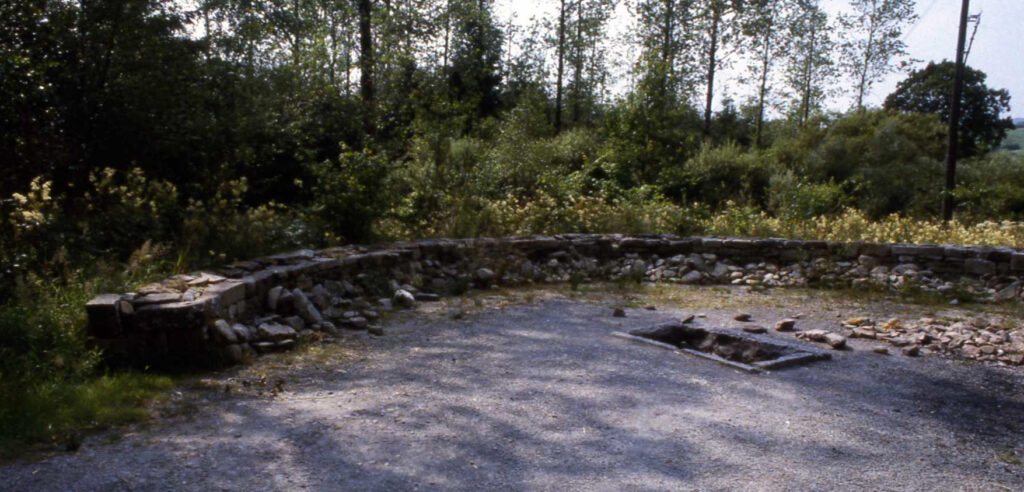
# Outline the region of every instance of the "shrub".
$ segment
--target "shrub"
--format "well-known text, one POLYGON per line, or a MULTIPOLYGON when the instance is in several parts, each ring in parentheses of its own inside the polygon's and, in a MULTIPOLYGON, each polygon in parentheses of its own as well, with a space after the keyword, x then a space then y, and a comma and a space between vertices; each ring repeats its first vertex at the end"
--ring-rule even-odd
POLYGON ((717 147, 705 143, 698 153, 681 167, 667 167, 662 171, 659 182, 664 193, 680 201, 699 201, 710 205, 715 208, 729 200, 740 203, 755 204, 763 204, 771 173, 770 159, 763 155, 752 152, 746 152, 736 143, 730 142, 717 147))
POLYGON ((944 152, 944 140, 945 130, 934 115, 900 114, 877 111, 866 111, 853 113, 832 123, 821 143, 808 154, 798 172, 806 176, 810 181, 820 183, 836 182, 853 197, 855 205, 873 218, 880 218, 896 212, 917 216, 931 215, 937 212, 944 168, 939 161, 944 152))
POLYGON ((308 164, 312 177, 310 215, 320 228, 329 234, 332 241, 356 242, 370 240, 373 236, 373 223, 383 215, 390 205, 391 195, 385 192, 384 186, 391 167, 386 159, 369 151, 355 152, 343 145, 338 159, 308 164))

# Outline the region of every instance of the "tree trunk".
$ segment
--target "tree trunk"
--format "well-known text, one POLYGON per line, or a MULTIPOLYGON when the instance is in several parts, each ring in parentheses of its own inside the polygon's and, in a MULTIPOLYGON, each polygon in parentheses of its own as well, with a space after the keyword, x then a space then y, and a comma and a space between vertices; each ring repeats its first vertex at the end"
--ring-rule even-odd
POLYGON ((558 35, 558 57, 556 85, 555 131, 557 135, 562 129, 563 80, 564 74, 565 42, 565 23, 566 11, 565 0, 560 0, 560 9, 558 35))
POLYGON ((360 33, 360 86, 361 96, 364 107, 364 130, 369 135, 374 135, 375 123, 374 58, 374 44, 372 36, 372 0, 358 0, 359 29, 360 33))
POLYGON ((662 97, 667 96, 669 87, 674 74, 674 51, 673 47, 674 15, 674 0, 665 0, 665 15, 663 27, 663 39, 662 60, 664 73, 662 75, 662 97))
POLYGON ((714 78, 716 73, 717 65, 718 32, 721 13, 721 6, 716 3, 712 8, 712 28, 710 38, 710 42, 708 62, 706 96, 706 104, 704 118, 704 134, 706 137, 710 135, 714 84, 714 78))
POLYGON ((805 63, 805 73, 802 102, 802 116, 801 127, 804 127, 808 122, 810 112, 813 82, 812 77, 813 77, 812 66, 813 60, 816 55, 816 38, 817 30, 816 26, 812 23, 811 27, 809 48, 807 53, 805 63))
POLYGON ((583 0, 577 0, 577 22, 576 29, 574 70, 572 110, 572 121, 574 125, 579 123, 581 110, 582 88, 583 54, 583 35, 582 31, 583 21, 583 0))
POLYGON ((767 91, 767 83, 770 66, 773 30, 773 20, 775 12, 773 11, 766 27, 764 42, 764 49, 762 55, 761 77, 760 81, 759 94, 758 112, 755 135, 755 147, 758 148, 762 145, 762 136, 764 116, 764 109, 767 91))

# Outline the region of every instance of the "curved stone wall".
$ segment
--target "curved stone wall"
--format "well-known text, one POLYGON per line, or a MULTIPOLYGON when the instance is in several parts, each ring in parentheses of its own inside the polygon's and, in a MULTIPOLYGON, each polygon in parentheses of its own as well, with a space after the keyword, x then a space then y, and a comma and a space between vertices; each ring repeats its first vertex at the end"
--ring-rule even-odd
POLYGON ((99 295, 87 304, 90 338, 114 364, 163 366, 176 365, 196 366, 238 363, 254 353, 286 349, 304 337, 315 338, 343 329, 368 329, 373 333, 380 312, 492 285, 610 280, 628 280, 690 284, 733 284, 773 286, 876 285, 887 289, 908 286, 990 301, 1019 301, 1021 294, 1024 252, 1009 248, 843 243, 820 241, 702 237, 594 235, 559 235, 495 239, 431 240, 299 251, 235 263, 219 269, 176 276, 131 293, 99 295))

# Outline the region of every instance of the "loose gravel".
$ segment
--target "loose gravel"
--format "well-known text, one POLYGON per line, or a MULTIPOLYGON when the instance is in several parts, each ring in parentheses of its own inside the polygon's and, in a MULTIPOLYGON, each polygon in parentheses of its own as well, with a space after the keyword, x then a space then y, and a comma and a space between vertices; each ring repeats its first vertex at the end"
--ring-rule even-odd
MULTIPOLYGON (((337 346, 264 357, 244 369, 208 375, 154 408, 159 417, 147 427, 116 430, 88 437, 79 452, 28 457, 0 465, 0 490, 861 490, 1024 490, 1024 370, 941 358, 875 354, 879 341, 853 340, 829 361, 757 375, 609 336, 611 331, 632 329, 698 312, 694 307, 658 306, 656 310, 625 308, 625 317, 614 317, 611 303, 557 298, 452 316, 442 313, 399 317, 384 324, 386 336, 340 340, 337 346)), ((780 306, 745 309, 755 321, 770 326, 808 306, 780 306)), ((834 329, 836 315, 821 307, 814 317, 796 320, 796 330, 834 329)), ((702 310, 707 323, 737 327, 734 309, 702 310)), ((793 334, 770 331, 768 336, 794 341, 793 334)))

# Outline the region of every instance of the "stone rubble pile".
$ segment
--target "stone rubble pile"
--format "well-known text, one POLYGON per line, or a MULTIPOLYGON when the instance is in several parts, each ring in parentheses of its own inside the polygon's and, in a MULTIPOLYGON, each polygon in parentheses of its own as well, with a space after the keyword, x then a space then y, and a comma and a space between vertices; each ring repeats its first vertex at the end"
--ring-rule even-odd
POLYGON ((905 324, 895 317, 881 324, 867 318, 853 318, 843 322, 842 326, 851 338, 871 339, 881 341, 899 348, 903 354, 912 356, 932 353, 974 360, 1020 365, 1024 364, 1024 331, 1008 329, 981 319, 965 320, 954 320, 923 318, 905 324))
POLYGON ((299 251, 239 262, 218 269, 173 277, 130 293, 100 295, 87 304, 90 337, 110 361, 136 365, 190 365, 236 363, 252 354, 289 348, 301 340, 334 336, 338 330, 366 330, 378 334, 383 333, 377 322, 382 311, 409 307, 476 288, 543 283, 581 283, 607 280, 776 287, 797 286, 874 286, 891 289, 918 288, 957 297, 969 295, 981 301, 1020 301, 1024 266, 1024 253, 1012 249, 897 245, 768 239, 686 238, 664 235, 635 236, 573 234, 492 239, 434 240, 299 251))

